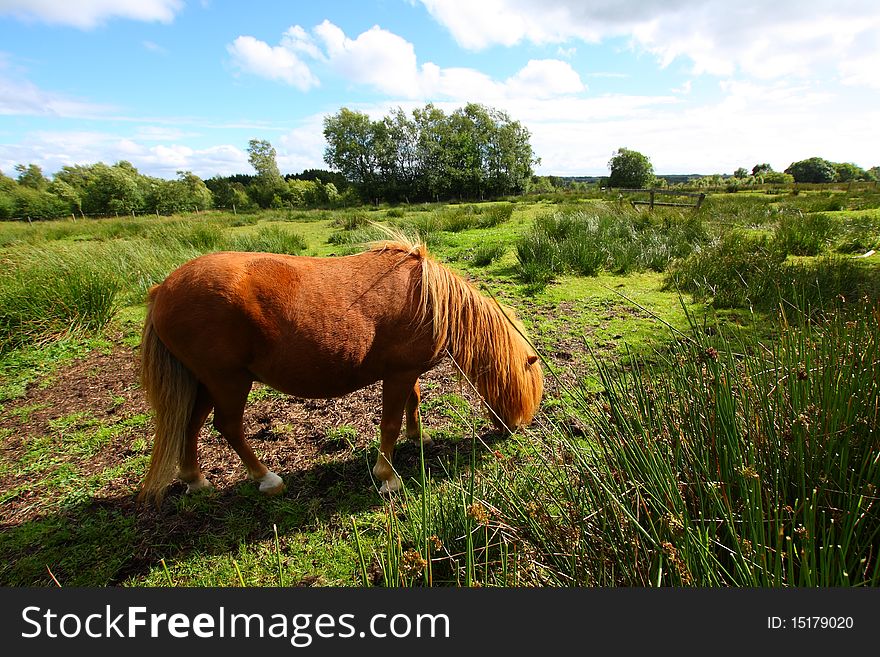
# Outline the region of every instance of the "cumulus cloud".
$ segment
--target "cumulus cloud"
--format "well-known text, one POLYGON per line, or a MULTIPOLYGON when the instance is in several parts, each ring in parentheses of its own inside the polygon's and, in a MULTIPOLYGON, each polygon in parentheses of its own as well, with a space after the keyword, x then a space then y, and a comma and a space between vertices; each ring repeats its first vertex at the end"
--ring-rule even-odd
POLYGON ((311 67, 320 67, 354 84, 372 88, 382 93, 401 98, 459 99, 489 101, 502 98, 525 96, 545 98, 582 92, 586 88, 579 75, 568 62, 556 59, 530 60, 524 68, 506 80, 496 80, 475 69, 456 67, 443 68, 431 62, 419 65, 413 44, 398 35, 376 26, 351 39, 336 25, 326 20, 309 32, 298 25, 290 27, 283 35, 279 45, 274 46, 250 36, 240 36, 227 48, 240 69, 267 79, 284 81, 305 91, 319 82, 311 67))
POLYGON ((319 83, 318 79, 314 76, 307 65, 291 50, 283 46, 272 46, 251 36, 239 36, 231 44, 227 46, 227 50, 232 57, 234 64, 244 71, 272 80, 280 80, 305 92, 319 83))
POLYGON ((654 54, 663 66, 680 59, 690 60, 694 74, 707 73, 724 76, 742 72, 765 80, 791 75, 805 76, 822 66, 836 66, 839 74, 850 84, 871 84, 864 74, 863 62, 880 60, 880 3, 857 0, 840 0, 832 4, 819 0, 780 0, 770 3, 757 0, 592 0, 546 0, 538 4, 527 0, 420 0, 434 19, 447 28, 460 46, 477 51, 494 45, 510 46, 525 41, 541 44, 575 41, 595 42, 616 37, 628 38, 633 45, 654 54))
POLYGON ((77 2, 60 2, 56 0, 0 0, 0 15, 10 15, 25 21, 34 21, 71 26, 82 29, 90 29, 117 18, 151 22, 170 23, 183 7, 183 0, 77 0, 77 2))
POLYGON ((22 136, 22 141, 16 144, 0 144, 0 170, 10 172, 19 161, 38 164, 46 173, 54 173, 66 165, 77 164, 91 164, 101 161, 109 164, 121 160, 131 161, 142 173, 159 177, 174 178, 177 170, 190 170, 205 179, 216 174, 229 175, 249 170, 247 153, 233 145, 223 144, 200 149, 177 143, 144 144, 138 137, 125 137, 97 131, 34 131, 22 136))

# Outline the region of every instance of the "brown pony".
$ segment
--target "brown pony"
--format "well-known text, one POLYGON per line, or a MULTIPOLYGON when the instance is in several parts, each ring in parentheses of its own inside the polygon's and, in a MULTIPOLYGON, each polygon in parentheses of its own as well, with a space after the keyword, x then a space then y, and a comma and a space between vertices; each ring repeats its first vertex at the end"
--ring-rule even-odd
POLYGON ((263 493, 274 494, 284 490, 283 480, 260 462, 245 439, 242 420, 248 394, 255 380, 297 397, 326 398, 341 396, 380 380, 383 384, 380 451, 373 472, 382 481, 381 492, 395 491, 401 483, 392 466, 392 453, 405 414, 407 437, 421 437, 419 376, 437 364, 448 353, 484 398, 498 428, 514 429, 531 421, 543 393, 541 365, 518 325, 493 301, 428 255, 426 248, 397 236, 394 241, 374 243, 369 251, 346 257, 320 258, 260 253, 221 252, 202 256, 181 266, 150 291, 148 312, 143 331, 141 382, 155 413, 156 433, 150 465, 139 498, 160 501, 175 472, 191 491, 210 486, 198 464, 197 437, 210 411, 214 410, 213 424, 235 450, 263 493))

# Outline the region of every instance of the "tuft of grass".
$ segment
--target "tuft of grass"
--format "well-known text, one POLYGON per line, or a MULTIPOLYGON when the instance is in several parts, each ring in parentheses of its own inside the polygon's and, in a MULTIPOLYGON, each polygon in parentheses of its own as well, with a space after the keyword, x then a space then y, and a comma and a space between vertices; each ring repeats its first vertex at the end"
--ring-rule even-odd
POLYGON ((106 326, 116 312, 116 298, 122 288, 120 280, 112 273, 98 267, 76 255, 55 262, 34 260, 6 275, 0 275, 0 353, 31 344, 41 344, 77 333, 96 333, 106 326))
POLYGON ((680 262, 667 274, 663 289, 675 289, 691 293, 696 300, 708 300, 717 308, 748 307, 763 310, 774 310, 781 303, 792 306, 805 313, 821 310, 836 297, 853 299, 865 293, 875 294, 880 284, 876 272, 849 258, 825 255, 815 259, 786 263, 785 253, 776 248, 776 241, 765 236, 756 236, 734 231, 727 234, 716 243, 680 262))
POLYGON ((297 254, 308 248, 305 240, 300 234, 292 232, 280 226, 272 225, 268 226, 261 226, 253 233, 236 234, 225 241, 225 245, 228 250, 255 252, 267 252, 285 254, 297 254))
POLYGON ((722 332, 711 336, 694 320, 668 349, 634 360, 625 370, 597 362, 604 392, 597 396, 575 389, 561 402, 565 411, 515 440, 514 457, 497 452, 491 463, 440 485, 425 476, 387 511, 386 548, 379 558, 386 585, 683 586, 877 586, 880 582, 878 490, 880 463, 876 457, 880 413, 875 402, 880 390, 875 368, 880 355, 879 306, 862 302, 841 308, 824 323, 796 314, 781 317, 777 342, 729 341, 722 332))
POLYGON ((503 244, 482 243, 478 246, 470 257, 470 261, 476 266, 480 267, 484 267, 501 258, 507 252, 507 247, 503 244))
POLYGON ((520 280, 528 284, 545 284, 558 274, 566 272, 595 277, 603 269, 620 274, 647 270, 664 271, 673 260, 687 256, 708 237, 700 216, 696 214, 660 213, 654 216, 623 206, 607 204, 596 204, 587 209, 572 208, 560 210, 537 218, 531 231, 519 239, 516 244, 520 280))
POLYGON ((781 214, 773 236, 774 247, 783 253, 799 256, 816 256, 827 248, 840 232, 839 222, 830 215, 822 213, 812 214, 805 214, 801 212, 791 212, 781 214))

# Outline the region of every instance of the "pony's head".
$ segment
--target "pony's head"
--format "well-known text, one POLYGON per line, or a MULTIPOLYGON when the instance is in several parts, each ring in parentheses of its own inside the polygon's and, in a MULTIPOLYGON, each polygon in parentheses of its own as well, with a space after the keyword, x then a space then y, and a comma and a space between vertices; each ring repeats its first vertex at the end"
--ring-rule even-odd
POLYGON ((543 392, 543 376, 540 359, 525 337, 524 328, 509 309, 503 308, 501 314, 504 322, 499 330, 503 334, 494 341, 496 345, 495 354, 483 354, 488 358, 479 366, 472 379, 489 407, 491 420, 498 430, 513 431, 531 422, 541 401, 543 392))

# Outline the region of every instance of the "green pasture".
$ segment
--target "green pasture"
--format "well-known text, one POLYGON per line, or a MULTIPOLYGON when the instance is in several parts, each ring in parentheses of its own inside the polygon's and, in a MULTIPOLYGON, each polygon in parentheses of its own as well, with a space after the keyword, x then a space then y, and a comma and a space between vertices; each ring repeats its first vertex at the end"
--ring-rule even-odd
MULTIPOLYGON (((880 255, 857 257, 880 247, 880 193, 871 191, 711 194, 700 210, 637 209, 615 197, 548 202, 525 198, 493 203, 186 215, 0 224, 0 585, 153 586, 433 585, 534 586, 607 585, 792 586, 880 584, 880 481, 877 386, 880 255), (547 393, 534 425, 507 439, 493 433, 465 383, 447 390, 429 381, 422 403, 440 423, 430 450, 401 442, 399 467, 407 488, 390 499, 380 498, 370 474, 379 434, 362 435, 352 421, 322 433, 309 463, 288 473, 286 495, 263 499, 241 471, 238 485, 191 497, 173 492, 160 510, 138 508, 132 500, 149 459, 152 419, 139 394, 134 365, 147 291, 180 264, 202 253, 219 250, 270 251, 319 257, 351 254, 382 235, 380 225, 422 237, 437 258, 516 311, 545 363, 547 393), (91 381, 127 366, 112 395, 92 398, 91 381)), ((283 396, 258 386, 250 399, 271 409, 287 403, 283 396)), ((261 429, 281 441, 292 428, 281 421, 261 429)), ((218 438, 209 449, 229 450, 218 438)))

